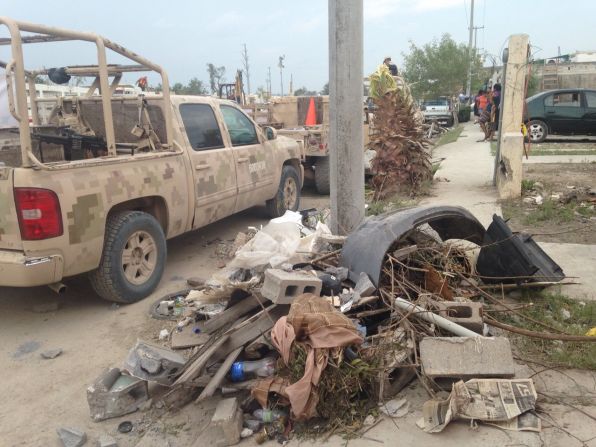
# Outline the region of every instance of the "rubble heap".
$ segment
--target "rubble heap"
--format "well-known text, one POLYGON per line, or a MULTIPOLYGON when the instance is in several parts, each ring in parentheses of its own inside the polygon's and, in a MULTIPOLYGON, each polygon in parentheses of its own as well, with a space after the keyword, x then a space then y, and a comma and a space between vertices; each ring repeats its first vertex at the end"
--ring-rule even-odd
MULTIPOLYGON (((419 427, 426 432, 440 432, 453 418, 480 420, 507 429, 540 431, 540 420, 534 413, 537 396, 531 379, 516 378, 510 344, 495 328, 517 329, 498 320, 499 312, 517 310, 490 292, 496 287, 543 287, 565 278, 560 268, 526 236, 514 235, 497 215, 487 230, 469 212, 457 207, 415 208, 370 219, 347 238, 332 235, 325 224, 312 218, 317 212, 287 213, 251 235, 227 266, 202 285, 156 305, 158 312, 175 315, 178 323, 164 339, 173 350, 139 341, 126 359, 124 371, 113 370, 88 390, 95 420, 113 417, 135 410, 149 396, 138 380, 160 383, 170 388, 159 400, 170 409, 209 398, 217 392, 243 397, 221 400, 210 426, 219 445, 230 445, 254 433, 259 443, 268 439, 287 440, 294 431, 360 436, 382 414, 395 418, 410 411, 406 401, 395 398, 404 387, 417 377, 432 397, 423 407, 419 427), (448 400, 436 399, 436 390, 452 390, 448 400), (135 376, 136 380, 122 380, 120 374, 135 376), (110 390, 111 383, 124 383, 116 390, 110 390), (141 387, 132 398, 126 394, 141 387), (101 409, 102 398, 110 407, 101 409)), ((526 331, 525 335, 577 341, 595 341, 594 337, 526 331)))

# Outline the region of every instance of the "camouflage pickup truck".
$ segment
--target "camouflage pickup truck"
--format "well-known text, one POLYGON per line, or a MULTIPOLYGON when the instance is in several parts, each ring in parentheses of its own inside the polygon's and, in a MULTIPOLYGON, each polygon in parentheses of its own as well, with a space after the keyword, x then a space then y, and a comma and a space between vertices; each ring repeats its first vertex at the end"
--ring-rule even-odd
POLYGON ((0 18, 10 37, 0 38, 0 45, 10 45, 12 60, 0 63, 4 72, 0 84, 0 285, 21 287, 47 285, 58 291, 63 288, 62 279, 87 272, 95 291, 106 300, 128 303, 144 298, 158 286, 166 263, 166 239, 194 230, 250 207, 264 203, 273 217, 298 208, 303 177, 303 146, 294 140, 277 135, 273 128, 260 128, 232 102, 208 97, 170 95, 167 74, 161 67, 100 36, 0 18), (24 66, 22 46, 64 40, 91 41, 97 49, 97 65, 31 70, 24 66), (94 81, 85 95, 58 97, 46 123, 41 121, 38 109, 44 100, 36 97, 34 78, 47 75, 52 82, 63 83, 73 76, 93 77, 94 81), (114 95, 124 73, 153 72, 160 77, 163 90, 160 94, 114 95), (106 49, 132 61, 131 65, 107 65, 106 49))

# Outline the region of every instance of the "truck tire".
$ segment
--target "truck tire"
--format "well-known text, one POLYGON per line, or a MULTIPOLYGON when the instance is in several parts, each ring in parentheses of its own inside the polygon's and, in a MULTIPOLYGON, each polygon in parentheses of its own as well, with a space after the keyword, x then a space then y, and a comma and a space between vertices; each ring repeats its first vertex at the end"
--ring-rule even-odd
POLYGON ((301 188, 299 175, 296 169, 290 165, 283 166, 283 168, 279 187, 275 197, 266 202, 268 214, 273 218, 282 216, 287 210, 296 211, 298 210, 300 203, 301 188))
POLYGON ((328 155, 324 157, 319 157, 315 164, 315 186, 318 193, 322 195, 328 195, 330 192, 330 160, 328 155))
POLYGON ((90 280, 93 288, 99 296, 106 300, 123 303, 131 303, 141 300, 153 292, 159 283, 165 267, 167 252, 165 237, 162 228, 155 218, 149 214, 138 211, 123 211, 109 216, 106 227, 106 231, 102 256, 98 269, 90 273, 90 280))

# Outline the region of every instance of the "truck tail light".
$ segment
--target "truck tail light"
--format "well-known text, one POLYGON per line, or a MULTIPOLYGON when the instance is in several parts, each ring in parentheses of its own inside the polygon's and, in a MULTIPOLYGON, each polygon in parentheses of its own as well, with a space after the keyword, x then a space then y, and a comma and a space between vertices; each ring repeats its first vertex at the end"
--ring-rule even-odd
POLYGON ((15 188, 14 193, 17 212, 21 235, 22 240, 41 240, 56 237, 63 234, 63 225, 59 200, 55 192, 46 189, 36 188, 15 188))

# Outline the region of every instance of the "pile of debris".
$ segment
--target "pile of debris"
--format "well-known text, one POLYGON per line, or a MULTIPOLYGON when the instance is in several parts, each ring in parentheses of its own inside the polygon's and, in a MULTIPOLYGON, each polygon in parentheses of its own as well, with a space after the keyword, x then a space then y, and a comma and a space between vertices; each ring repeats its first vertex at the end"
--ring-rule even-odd
POLYGON ((413 208, 369 219, 347 238, 332 235, 314 211, 287 214, 252 233, 225 268, 188 293, 167 297, 157 306, 163 314, 177 317, 177 325, 163 337, 169 348, 140 341, 131 350, 121 370, 112 368, 87 390, 93 420, 101 420, 134 411, 148 398, 147 381, 170 387, 160 400, 167 409, 205 400, 220 390, 223 396, 237 395, 220 401, 208 429, 220 445, 230 445, 255 434, 257 443, 271 438, 283 442, 298 430, 308 434, 331 433, 360 436, 382 413, 396 418, 410 411, 407 402, 394 396, 417 377, 433 398, 437 390, 452 390, 448 400, 431 399, 424 405, 418 426, 426 432, 439 432, 454 418, 477 420, 515 430, 540 430, 540 419, 533 414, 537 396, 531 379, 516 379, 509 339, 493 335, 494 327, 512 329, 495 318, 494 308, 516 310, 489 292, 495 288, 544 286, 564 279, 563 271, 527 236, 513 234, 498 216, 487 230, 466 210, 456 207, 413 208))

